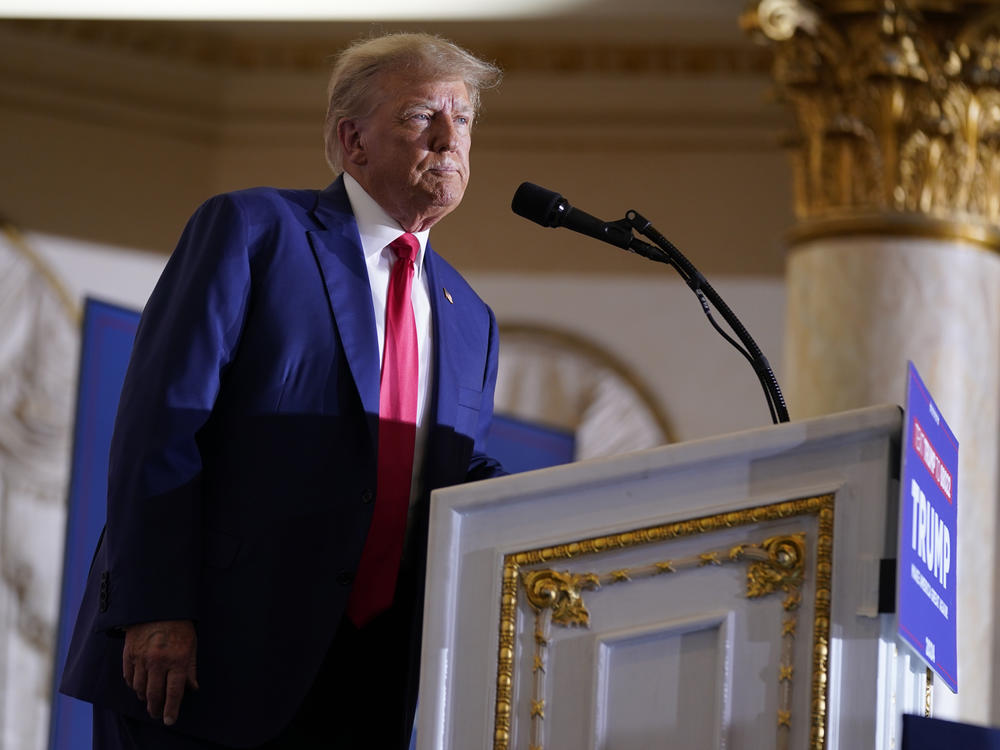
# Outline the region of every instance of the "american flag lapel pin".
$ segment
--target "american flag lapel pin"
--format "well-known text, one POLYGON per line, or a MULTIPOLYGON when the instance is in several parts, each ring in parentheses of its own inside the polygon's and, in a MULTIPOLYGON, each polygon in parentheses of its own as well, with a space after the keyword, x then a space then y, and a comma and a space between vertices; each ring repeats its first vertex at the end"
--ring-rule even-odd
POLYGON ((454 304, 454 302, 453 298, 451 294, 446 288, 442 287, 442 290, 445 297, 450 304, 454 304))

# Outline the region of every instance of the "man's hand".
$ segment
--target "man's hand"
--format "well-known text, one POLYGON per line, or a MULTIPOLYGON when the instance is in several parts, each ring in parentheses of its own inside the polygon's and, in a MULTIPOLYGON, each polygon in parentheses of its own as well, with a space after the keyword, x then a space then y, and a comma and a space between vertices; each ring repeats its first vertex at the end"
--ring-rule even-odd
POLYGON ((197 637, 193 622, 186 620, 135 624, 127 628, 123 653, 123 675, 126 682, 147 705, 147 710, 151 717, 162 720, 168 726, 176 722, 186 685, 198 690, 196 674, 196 655, 197 637))

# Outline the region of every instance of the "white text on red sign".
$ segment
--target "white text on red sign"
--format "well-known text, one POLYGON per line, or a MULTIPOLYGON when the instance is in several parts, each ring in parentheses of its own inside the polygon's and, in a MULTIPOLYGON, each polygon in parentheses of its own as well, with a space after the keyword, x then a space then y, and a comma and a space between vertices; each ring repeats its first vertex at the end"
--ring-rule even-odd
POLYGON ((915 451, 921 458, 927 469, 944 494, 950 504, 952 501, 952 478, 950 473, 944 465, 923 430, 918 420, 914 418, 913 438, 915 451))

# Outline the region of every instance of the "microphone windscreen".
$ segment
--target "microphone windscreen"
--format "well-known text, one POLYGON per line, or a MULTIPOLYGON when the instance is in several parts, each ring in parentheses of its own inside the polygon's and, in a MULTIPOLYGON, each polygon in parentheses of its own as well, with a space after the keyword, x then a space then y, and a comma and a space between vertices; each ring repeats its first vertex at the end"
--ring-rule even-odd
POLYGON ((558 227, 561 215, 557 208, 560 202, 564 202, 563 197, 559 194, 529 182, 523 182, 513 196, 511 207, 514 213, 533 221, 545 227, 558 227))

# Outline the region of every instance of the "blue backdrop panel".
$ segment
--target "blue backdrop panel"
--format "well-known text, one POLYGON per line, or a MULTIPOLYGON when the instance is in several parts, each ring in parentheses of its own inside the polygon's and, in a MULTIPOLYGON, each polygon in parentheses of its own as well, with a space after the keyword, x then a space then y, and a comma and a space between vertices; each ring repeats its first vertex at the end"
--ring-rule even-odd
POLYGON ((82 750, 91 746, 91 706, 56 692, 94 550, 105 521, 109 446, 118 402, 139 318, 137 312, 88 298, 85 303, 78 382, 78 389, 71 471, 55 674, 50 731, 50 750, 82 750))
POLYGON ((495 415, 492 424, 487 443, 489 454, 501 461, 506 470, 516 473, 567 463, 573 460, 575 445, 575 440, 572 432, 549 427, 503 415, 495 415))
POLYGON ((912 715, 903 715, 903 726, 902 750, 1000 750, 1000 730, 931 718, 912 715))
MULTIPOLYGON (((49 750, 90 750, 92 729, 90 705, 62 695, 57 692, 73 626, 94 550, 104 524, 106 509, 108 455, 117 406, 139 318, 138 312, 88 298, 85 304, 78 385, 78 394, 71 473, 54 687, 50 731, 49 750)), ((575 444, 571 433, 504 416, 496 416, 488 440, 488 450, 512 473, 572 462, 575 444)))

